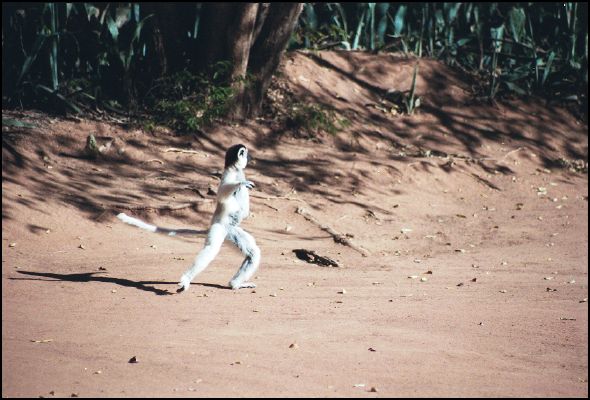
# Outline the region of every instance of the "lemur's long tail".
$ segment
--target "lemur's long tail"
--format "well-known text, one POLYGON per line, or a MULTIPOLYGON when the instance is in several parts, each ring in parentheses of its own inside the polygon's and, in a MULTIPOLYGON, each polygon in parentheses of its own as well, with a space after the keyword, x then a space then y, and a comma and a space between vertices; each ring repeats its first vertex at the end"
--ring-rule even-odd
POLYGON ((206 234, 209 232, 206 230, 178 229, 172 229, 164 228, 149 224, 136 218, 128 216, 124 212, 117 215, 119 219, 126 223, 140 228, 151 232, 165 234, 169 236, 184 235, 199 235, 206 234))

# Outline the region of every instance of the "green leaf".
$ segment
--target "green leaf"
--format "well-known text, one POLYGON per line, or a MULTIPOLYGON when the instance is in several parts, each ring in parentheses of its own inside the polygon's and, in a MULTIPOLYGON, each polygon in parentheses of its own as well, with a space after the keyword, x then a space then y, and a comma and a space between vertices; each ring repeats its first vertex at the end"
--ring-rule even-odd
POLYGON ((551 70, 551 66, 556 55, 554 51, 551 51, 548 56, 547 61, 543 75, 541 82, 541 85, 544 86, 547 79, 551 70))
POLYGON ((26 58, 21 69, 21 72, 17 81, 17 86, 21 82, 22 78, 27 74, 31 66, 34 62, 47 36, 41 32, 37 37, 30 54, 26 58))
POLYGON ((501 52, 502 48, 502 42, 504 35, 504 24, 503 24, 498 27, 494 27, 490 28, 490 34, 491 36, 493 49, 495 53, 501 52))
POLYGON ((352 50, 356 50, 357 49, 359 44, 360 36, 364 22, 365 12, 367 10, 363 10, 363 13, 362 13, 357 27, 355 36, 353 41, 352 50))
POLYGON ((472 38, 461 38, 463 39, 459 39, 456 43, 456 46, 459 47, 460 47, 466 44, 472 40, 472 38))
POLYGON ((377 36, 379 45, 383 45, 386 31, 387 31, 387 27, 388 17, 387 12, 389 8, 389 3, 378 3, 377 8, 379 16, 380 14, 379 22, 377 28, 377 36))
POLYGON ((524 9, 521 7, 512 7, 509 12, 508 17, 510 28, 514 41, 519 43, 522 36, 525 31, 525 25, 526 17, 524 9))
POLYGON ((521 95, 525 95, 528 93, 513 82, 504 81, 503 83, 512 91, 517 93, 521 95))
POLYGON ((119 33, 119 30, 115 22, 110 15, 108 15, 106 20, 107 24, 107 27, 114 41, 117 42, 119 33))
POLYGON ((403 5, 400 5, 395 15, 394 22, 394 36, 397 37, 400 35, 404 28, 405 17, 407 9, 407 6, 403 5))

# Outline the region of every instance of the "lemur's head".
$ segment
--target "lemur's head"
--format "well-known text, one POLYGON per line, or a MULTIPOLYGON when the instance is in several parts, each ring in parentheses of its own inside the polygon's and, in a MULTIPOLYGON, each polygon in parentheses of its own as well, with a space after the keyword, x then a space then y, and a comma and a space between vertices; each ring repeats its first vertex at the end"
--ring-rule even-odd
POLYGON ((225 157, 225 168, 232 166, 234 166, 239 169, 244 169, 250 159, 249 157, 247 148, 243 144, 238 144, 230 147, 227 151, 225 157))

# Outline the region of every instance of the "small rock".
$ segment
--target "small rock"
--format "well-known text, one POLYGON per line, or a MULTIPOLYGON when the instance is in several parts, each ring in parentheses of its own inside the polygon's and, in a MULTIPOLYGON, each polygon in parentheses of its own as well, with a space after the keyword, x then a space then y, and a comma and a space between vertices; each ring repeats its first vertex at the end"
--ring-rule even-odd
POLYGON ((297 349, 299 347, 297 343, 293 343, 289 345, 289 348, 292 349, 297 349))
POLYGON ((507 290, 501 290, 498 292, 503 293, 507 293, 507 290))
POLYGON ((377 388, 375 387, 370 387, 372 388, 368 391, 371 392, 378 392, 377 388))
POLYGON ((127 362, 132 363, 138 363, 138 361, 136 357, 137 356, 134 356, 127 362))
POLYGON ((11 244, 10 242, 9 247, 15 247, 16 245, 16 243, 14 242, 12 243, 11 244))

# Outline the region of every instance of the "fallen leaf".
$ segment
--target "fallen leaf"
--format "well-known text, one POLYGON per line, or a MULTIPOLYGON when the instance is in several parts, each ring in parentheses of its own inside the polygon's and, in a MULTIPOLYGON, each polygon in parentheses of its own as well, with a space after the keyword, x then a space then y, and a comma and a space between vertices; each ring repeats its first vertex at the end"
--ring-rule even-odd
POLYGON ((48 343, 53 341, 53 339, 43 339, 41 340, 30 340, 31 342, 38 343, 48 343))
POLYGON ((375 352, 377 351, 373 348, 371 347, 367 349, 371 352, 375 352))
POLYGON ((556 289, 547 287, 546 290, 548 292, 554 292, 558 290, 556 289))
POLYGON ((9 247, 15 247, 16 245, 16 243, 14 242, 12 243, 11 244, 10 242, 9 247))
POLYGON ((498 292, 503 293, 507 293, 507 290, 501 290, 498 292))

